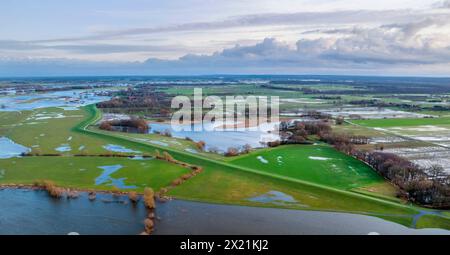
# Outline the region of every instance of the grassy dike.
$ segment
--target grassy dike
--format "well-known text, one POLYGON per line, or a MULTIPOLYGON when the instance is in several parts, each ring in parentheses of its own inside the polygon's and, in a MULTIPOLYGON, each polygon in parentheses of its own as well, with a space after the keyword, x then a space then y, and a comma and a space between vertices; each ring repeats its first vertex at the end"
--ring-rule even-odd
MULTIPOLYGON (((424 209, 411 205, 407 205, 381 198, 339 189, 272 173, 264 172, 248 167, 240 166, 227 162, 211 159, 156 145, 130 139, 120 133, 103 131, 91 128, 90 125, 98 121, 101 117, 101 113, 95 106, 91 105, 84 108, 91 116, 74 127, 72 131, 95 137, 100 138, 146 152, 152 153, 156 150, 169 152, 175 159, 192 164, 204 167, 204 172, 172 190, 168 193, 177 198, 215 203, 247 205, 288 208, 297 209, 335 211, 355 213, 377 216, 397 222, 410 227, 413 215, 424 209), (251 202, 248 198, 266 193, 271 190, 275 190, 283 192, 295 198, 299 202, 280 205, 266 204, 251 202)), ((443 219, 434 227, 446 227, 450 218, 439 217, 443 219)))

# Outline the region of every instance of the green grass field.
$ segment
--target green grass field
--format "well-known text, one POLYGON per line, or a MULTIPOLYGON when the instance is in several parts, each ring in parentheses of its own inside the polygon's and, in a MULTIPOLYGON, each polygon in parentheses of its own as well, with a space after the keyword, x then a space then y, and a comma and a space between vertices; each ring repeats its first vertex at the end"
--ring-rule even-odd
POLYGON ((424 215, 418 220, 416 228, 435 228, 438 226, 441 228, 446 229, 450 229, 450 219, 449 217, 445 218, 435 215, 424 215))
POLYGON ((375 183, 384 182, 384 180, 369 167, 363 163, 355 159, 337 151, 331 147, 323 145, 290 145, 261 151, 249 154, 231 161, 234 164, 253 168, 262 171, 286 176, 319 184, 341 189, 350 189, 364 186, 375 183))
POLYGON ((353 120, 352 122, 359 125, 370 127, 388 128, 391 127, 414 126, 429 125, 445 125, 450 124, 450 118, 413 118, 407 119, 409 118, 402 119, 382 119, 360 120, 353 120))
POLYGON ((58 186, 76 188, 104 190, 109 190, 113 187, 109 185, 95 185, 95 180, 104 171, 99 167, 103 166, 120 165, 124 167, 112 174, 111 177, 116 178, 126 178, 125 185, 133 185, 138 188, 132 190, 143 191, 144 187, 151 187, 156 190, 169 185, 174 180, 182 175, 191 172, 186 168, 157 159, 141 160, 134 160, 127 158, 87 157, 28 157, 0 160, 0 170, 3 170, 3 174, 0 180, 0 184, 32 184, 37 180, 53 180, 58 186))

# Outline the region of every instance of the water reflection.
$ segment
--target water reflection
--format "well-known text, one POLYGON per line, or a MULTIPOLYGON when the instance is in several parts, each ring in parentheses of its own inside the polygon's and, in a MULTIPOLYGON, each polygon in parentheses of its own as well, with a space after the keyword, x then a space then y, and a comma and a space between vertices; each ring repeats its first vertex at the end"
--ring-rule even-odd
MULTIPOLYGON (((239 235, 248 234, 357 234, 366 235, 370 233, 389 234, 450 234, 450 231, 437 229, 424 229, 420 230, 408 228, 401 225, 378 218, 369 216, 341 213, 264 208, 210 204, 178 200, 174 200, 164 203, 157 203, 155 227, 155 234, 235 234, 239 235)), ((148 214, 142 203, 135 205, 128 203, 128 198, 102 194, 98 194, 95 202, 88 201, 86 193, 82 193, 80 198, 71 200, 65 199, 58 200, 52 199, 43 191, 32 191, 17 189, 0 190, 0 234, 58 234, 65 235, 71 232, 75 232, 82 235, 93 234, 137 234, 143 231, 143 221, 148 214)))
POLYGON ((22 153, 26 153, 30 151, 30 149, 22 145, 16 143, 10 139, 6 137, 0 137, 0 159, 4 159, 9 158, 20 156, 22 153))
MULTIPOLYGON (((180 138, 189 138, 196 142, 203 141, 206 143, 205 150, 216 150, 220 152, 224 152, 231 147, 240 148, 245 145, 249 145, 253 148, 257 148, 264 147, 266 142, 274 141, 279 139, 278 135, 269 132, 274 129, 274 125, 266 125, 258 130, 252 131, 239 128, 234 131, 177 131, 172 128, 170 124, 160 123, 150 123, 150 132, 155 133, 165 133, 167 130, 173 137, 180 138)), ((194 124, 198 126, 202 124, 194 124)), ((185 125, 186 128, 189 125, 185 125)))

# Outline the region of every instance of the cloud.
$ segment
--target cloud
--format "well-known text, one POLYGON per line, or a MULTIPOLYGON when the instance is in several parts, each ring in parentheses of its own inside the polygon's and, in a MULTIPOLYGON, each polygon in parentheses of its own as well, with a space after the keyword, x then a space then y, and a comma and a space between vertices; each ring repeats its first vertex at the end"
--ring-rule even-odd
MULTIPOLYGON (((0 40, 0 53, 14 53, 5 56, 13 56, 17 51, 25 55, 35 52, 55 51, 74 54, 71 56, 122 53, 120 57, 143 52, 144 58, 159 52, 180 52, 174 60, 160 59, 152 57, 142 62, 116 62, 84 61, 69 59, 4 59, 0 59, 0 76, 19 75, 80 75, 179 74, 248 73, 368 73, 386 71, 436 73, 450 75, 450 37, 446 32, 450 23, 450 13, 446 10, 422 10, 399 10, 370 11, 364 10, 318 12, 271 13, 233 17, 220 21, 187 23, 169 26, 135 28, 100 32, 90 36, 30 41, 0 40), (159 41, 160 45, 148 45, 141 35, 151 35, 147 39, 153 43, 157 33, 166 33, 194 31, 205 34, 208 40, 221 33, 223 29, 231 29, 232 42, 251 38, 251 42, 236 45, 225 43, 222 49, 210 54, 190 54, 185 45, 194 45, 204 53, 209 44, 202 45, 188 37, 179 36, 174 40, 159 41), (281 33, 270 33, 260 32, 257 36, 244 34, 252 27, 272 27, 266 31, 272 32, 279 28, 281 33), (285 31, 289 31, 291 38, 286 42, 279 38, 285 31), (247 38, 238 38, 236 31, 245 32, 238 35, 247 38), (221 30, 214 35, 214 30, 221 30), (114 38, 121 39, 114 42, 114 38)), ((439 2, 439 8, 446 8, 450 1, 439 2)))
MULTIPOLYGON (((180 67, 187 66, 196 66, 200 68, 217 67, 227 67, 242 68, 251 67, 255 68, 262 67, 308 67, 312 69, 325 66, 347 68, 364 68, 369 69, 378 66, 450 64, 450 41, 445 47, 440 47, 433 44, 434 40, 418 34, 422 29, 439 24, 442 20, 428 19, 417 23, 397 24, 372 28, 354 28, 345 30, 348 36, 340 37, 309 39, 299 39, 294 48, 272 38, 266 38, 261 42, 251 46, 237 46, 209 55, 187 55, 178 60, 165 62, 166 66, 180 67)), ((146 63, 155 67, 161 64, 160 60, 150 59, 146 63)), ((344 32, 340 29, 339 33, 344 32)))
POLYGON ((446 1, 435 2, 437 3, 433 4, 434 9, 435 8, 442 9, 450 9, 450 0, 444 0, 446 1))
MULTIPOLYGON (((33 43, 54 43, 82 41, 103 40, 135 36, 179 32, 203 32, 235 28, 270 26, 289 26, 328 25, 357 24, 378 23, 382 21, 388 20, 393 23, 398 22, 400 23, 423 19, 432 15, 427 11, 413 11, 406 9, 401 10, 348 10, 338 11, 316 12, 273 13, 268 13, 230 17, 226 19, 217 21, 184 23, 175 25, 155 27, 138 27, 119 30, 99 31, 91 35, 85 36, 29 41, 33 43)), ((432 14, 436 17, 449 18, 449 14, 443 13, 438 14, 432 14)))
POLYGON ((176 60, 167 60, 151 58, 144 62, 129 62, 125 63, 80 61, 59 59, 39 60, 8 60, 0 61, 0 75, 11 73, 18 74, 17 69, 29 74, 42 75, 49 73, 56 75, 127 75, 138 74, 142 75, 157 74, 197 74, 232 73, 236 74, 255 73, 329 73, 336 74, 385 72, 418 73, 435 73, 441 75, 450 75, 448 67, 450 63, 450 42, 446 45, 435 45, 433 40, 421 34, 422 30, 437 24, 441 24, 441 20, 431 19, 409 23, 385 25, 373 28, 356 27, 334 32, 341 33, 345 32, 347 36, 313 39, 301 38, 292 46, 273 38, 266 38, 258 43, 247 46, 238 45, 207 55, 188 54, 176 60))
POLYGON ((105 54, 127 52, 156 52, 177 51, 183 49, 179 46, 171 45, 142 45, 120 44, 97 44, 99 43, 91 44, 68 44, 50 45, 46 44, 23 41, 9 40, 0 40, 0 50, 26 51, 27 50, 58 50, 68 52, 83 54, 105 54))

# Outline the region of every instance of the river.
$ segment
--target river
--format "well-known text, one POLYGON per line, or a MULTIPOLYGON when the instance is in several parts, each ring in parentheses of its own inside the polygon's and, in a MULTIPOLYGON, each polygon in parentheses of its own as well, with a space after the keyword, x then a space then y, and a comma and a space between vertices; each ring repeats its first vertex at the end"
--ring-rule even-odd
MULTIPOLYGON (((450 231, 435 229, 425 229, 419 230, 413 229, 375 217, 343 213, 292 210, 211 204, 178 200, 174 200, 164 203, 157 203, 155 235, 174 234, 303 234, 360 234, 365 235, 370 233, 389 234, 450 234, 450 231)), ((74 231, 82 235, 95 234, 123 234, 132 235, 141 233, 143 229, 143 222, 147 213, 142 203, 133 206, 126 197, 114 197, 108 194, 98 194, 96 200, 92 202, 87 199, 87 193, 82 193, 78 199, 66 199, 56 200, 51 198, 43 191, 34 191, 22 189, 2 189, 0 193, 0 234, 50 234, 65 235, 74 231)))

